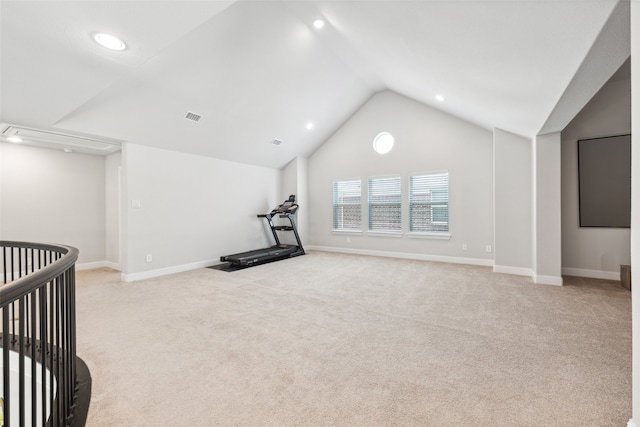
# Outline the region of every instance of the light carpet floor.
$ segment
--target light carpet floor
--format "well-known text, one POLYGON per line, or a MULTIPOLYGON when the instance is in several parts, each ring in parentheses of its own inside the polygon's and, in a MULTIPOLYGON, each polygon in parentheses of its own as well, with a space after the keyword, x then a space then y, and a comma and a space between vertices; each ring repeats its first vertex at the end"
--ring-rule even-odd
POLYGON ((495 273, 485 267, 313 252, 309 255, 229 273, 206 268, 132 283, 119 282, 119 273, 106 269, 77 273, 78 353, 90 367, 94 389, 86 426, 625 426, 631 415, 631 295, 619 282, 566 277, 564 287, 533 284, 529 278, 495 273))

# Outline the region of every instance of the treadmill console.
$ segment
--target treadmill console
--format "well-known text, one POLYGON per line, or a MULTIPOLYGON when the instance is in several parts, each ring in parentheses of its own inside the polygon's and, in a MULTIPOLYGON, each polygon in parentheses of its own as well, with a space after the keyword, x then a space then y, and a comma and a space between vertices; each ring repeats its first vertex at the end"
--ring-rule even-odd
POLYGON ((298 208, 298 204, 295 203, 295 195, 291 195, 288 200, 287 200, 282 204, 277 207, 272 211, 272 215, 279 214, 295 214, 298 208))

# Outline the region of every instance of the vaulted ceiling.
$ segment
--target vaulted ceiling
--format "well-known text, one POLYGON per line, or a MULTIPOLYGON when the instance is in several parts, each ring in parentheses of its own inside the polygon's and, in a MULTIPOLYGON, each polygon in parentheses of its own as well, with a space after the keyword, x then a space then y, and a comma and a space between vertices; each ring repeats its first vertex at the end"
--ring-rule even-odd
POLYGON ((379 1, 59 1, 3 0, 0 4, 0 122, 23 127, 82 134, 271 167, 280 168, 297 156, 309 156, 377 91, 391 90, 490 129, 496 127, 532 138, 535 134, 561 130, 629 56, 629 5, 625 0, 379 1), (124 51, 110 51, 96 44, 92 37, 97 31, 116 35, 128 44, 124 51), (198 123, 184 119, 188 111, 203 116, 198 123), (326 22, 320 30, 313 24, 317 18, 326 22), (274 138, 283 142, 277 147, 270 143, 274 138))

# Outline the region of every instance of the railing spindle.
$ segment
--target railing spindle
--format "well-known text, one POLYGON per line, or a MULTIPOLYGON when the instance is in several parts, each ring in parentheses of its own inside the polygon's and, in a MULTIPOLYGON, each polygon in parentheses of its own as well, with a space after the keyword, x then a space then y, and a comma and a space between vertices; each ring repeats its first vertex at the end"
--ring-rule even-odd
MULTIPOLYGON (((8 426, 11 425, 11 411, 7 409, 11 407, 12 397, 10 392, 11 388, 10 373, 10 355, 9 351, 3 351, 3 392, 5 409, 4 416, 4 424, 8 426)), ((3 333, 2 340, 2 345, 3 349, 10 348, 9 334, 7 332, 9 328, 9 312, 8 307, 2 307, 2 329, 3 333)))
POLYGON ((36 294, 37 290, 35 290, 30 294, 31 308, 31 321, 32 329, 29 335, 31 336, 30 354, 31 362, 31 420, 37 420, 37 407, 38 399, 37 390, 38 392, 37 383, 37 364, 34 362, 37 360, 36 335, 37 337, 36 329, 38 324, 37 319, 36 294))
POLYGON ((25 426, 25 416, 26 412, 25 408, 26 402, 26 374, 25 365, 24 326, 23 318, 25 314, 24 305, 24 297, 21 297, 18 301, 18 316, 19 320, 18 324, 19 332, 19 352, 18 350, 19 358, 19 376, 18 380, 19 386, 19 409, 20 425, 25 426))
POLYGON ((41 381, 41 389, 40 400, 42 405, 41 422, 41 426, 45 426, 47 417, 47 409, 51 407, 46 399, 47 394, 46 392, 47 370, 46 356, 47 346, 48 313, 47 298, 47 286, 39 287, 39 299, 41 308, 40 319, 40 349, 41 363, 40 375, 41 381))

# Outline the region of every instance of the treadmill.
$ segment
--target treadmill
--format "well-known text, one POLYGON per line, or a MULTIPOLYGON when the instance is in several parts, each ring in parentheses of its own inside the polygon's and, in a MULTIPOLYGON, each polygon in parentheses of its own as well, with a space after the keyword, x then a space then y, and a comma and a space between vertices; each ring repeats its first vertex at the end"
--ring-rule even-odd
POLYGON ((270 213, 257 215, 258 218, 265 218, 272 232, 276 245, 269 247, 220 257, 220 261, 230 263, 230 266, 236 268, 242 268, 288 258, 305 254, 294 220, 294 216, 299 206, 295 201, 295 195, 290 195, 286 201, 272 210, 270 213), (296 245, 281 244, 277 231, 292 231, 298 244, 296 245), (274 225, 273 218, 276 217, 285 218, 289 220, 290 225, 274 225))

